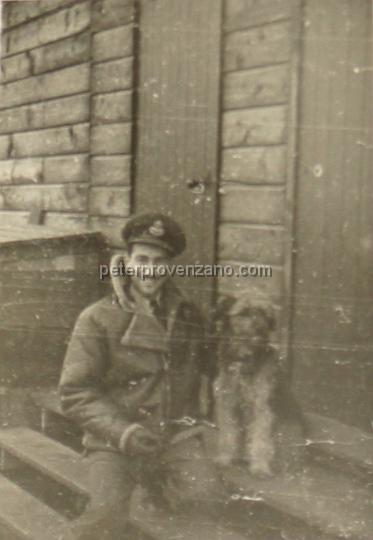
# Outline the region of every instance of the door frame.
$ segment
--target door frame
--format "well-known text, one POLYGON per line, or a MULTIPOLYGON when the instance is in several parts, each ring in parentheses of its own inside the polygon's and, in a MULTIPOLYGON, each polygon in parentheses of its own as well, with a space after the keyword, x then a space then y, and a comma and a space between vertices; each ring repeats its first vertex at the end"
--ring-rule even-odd
POLYGON ((288 128, 287 155, 287 178, 285 196, 284 234, 285 236, 284 251, 283 303, 282 307, 283 311, 281 330, 280 351, 281 356, 284 360, 284 367, 291 375, 292 367, 291 349, 292 335, 294 276, 296 253, 296 240, 295 222, 297 195, 297 178, 299 159, 299 123, 301 102, 300 95, 300 83, 302 75, 302 61, 303 55, 302 36, 304 9, 304 0, 292 0, 292 23, 291 34, 293 39, 289 78, 290 82, 290 91, 287 122, 288 128))

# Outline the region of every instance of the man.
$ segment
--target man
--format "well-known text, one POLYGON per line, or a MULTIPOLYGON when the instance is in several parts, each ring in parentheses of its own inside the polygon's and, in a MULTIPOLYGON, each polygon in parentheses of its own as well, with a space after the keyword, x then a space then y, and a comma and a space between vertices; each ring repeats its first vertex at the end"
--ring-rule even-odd
POLYGON ((159 491, 171 506, 177 508, 183 503, 210 504, 223 499, 223 491, 210 460, 206 459, 199 424, 198 396, 203 369, 203 324, 197 309, 182 296, 165 272, 147 275, 161 265, 166 265, 185 248, 186 243, 184 233, 176 222, 161 214, 146 214, 131 219, 122 230, 127 248, 123 255, 127 277, 113 277, 114 293, 87 308, 78 319, 69 344, 60 381, 61 401, 64 413, 79 424, 84 432, 83 442, 90 465, 91 498, 89 507, 73 527, 72 538, 82 540, 108 539, 120 540, 126 530, 130 498, 136 483, 144 483, 159 491))

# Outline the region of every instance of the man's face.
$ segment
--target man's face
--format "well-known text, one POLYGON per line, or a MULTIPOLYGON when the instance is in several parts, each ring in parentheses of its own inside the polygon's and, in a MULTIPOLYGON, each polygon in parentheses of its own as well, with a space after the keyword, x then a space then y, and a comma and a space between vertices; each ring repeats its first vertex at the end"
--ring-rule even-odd
POLYGON ((167 275, 158 276, 155 271, 158 266, 165 266, 169 264, 171 260, 171 256, 168 251, 160 247, 148 244, 136 243, 133 244, 130 252, 125 258, 127 268, 133 268, 134 272, 131 281, 136 290, 143 296, 149 298, 154 297, 159 291, 163 285, 168 279, 167 275))

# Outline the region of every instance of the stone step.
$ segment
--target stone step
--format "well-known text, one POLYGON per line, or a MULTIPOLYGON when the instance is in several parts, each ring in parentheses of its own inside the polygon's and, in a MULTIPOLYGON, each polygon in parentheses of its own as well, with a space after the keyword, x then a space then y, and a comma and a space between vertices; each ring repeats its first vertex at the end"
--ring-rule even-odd
MULTIPOLYGON (((350 464, 364 472, 368 472, 373 473, 373 436, 355 427, 345 425, 337 420, 312 413, 305 413, 308 430, 309 430, 308 445, 319 452, 328 456, 343 460, 346 464, 350 464)), ((35 403, 41 408, 44 420, 43 424, 48 424, 48 413, 63 416, 57 391, 53 389, 33 393, 35 403)))
POLYGON ((58 539, 66 528, 68 521, 52 509, 0 474, 0 534, 2 539, 15 538, 22 540, 45 540, 58 539))
MULTIPOLYGON (((243 470, 237 467, 226 470, 226 478, 229 483, 237 487, 237 497, 249 502, 257 500, 276 510, 293 517, 310 527, 320 529, 320 534, 345 537, 349 536, 359 540, 372 540, 373 520, 372 494, 358 476, 354 477, 311 462, 301 474, 272 478, 268 480, 254 479, 243 470)), ((346 466, 351 461, 363 471, 370 470, 369 451, 371 441, 369 436, 357 429, 346 426, 332 419, 312 414, 306 414, 307 420, 310 426, 310 434, 308 445, 316 447, 319 451, 345 460, 346 466)), ((61 414, 58 397, 55 392, 39 396, 39 405, 57 414, 61 414)), ((215 443, 213 439, 207 443, 213 455, 215 443)), ((212 438, 217 437, 214 432, 212 438)))
POLYGON ((84 496, 88 496, 88 476, 87 471, 82 462, 82 456, 72 450, 64 445, 45 436, 27 427, 17 427, 13 428, 5 428, 0 431, 0 450, 26 464, 72 490, 84 496))
MULTIPOLYGON (((19 427, 0 430, 0 449, 6 453, 74 491, 88 497, 88 473, 87 468, 80 455, 64 445, 28 428, 19 427)), ((138 529, 148 538, 156 540, 172 540, 177 537, 183 540, 217 540, 247 540, 248 536, 244 537, 240 534, 206 518, 196 519, 191 523, 181 516, 162 511, 155 510, 149 514, 146 508, 141 507, 140 500, 131 511, 130 524, 138 529)), ((36 540, 40 538, 29 537, 36 540)))
POLYGON ((373 499, 371 490, 363 485, 358 479, 342 476, 334 471, 316 464, 311 463, 298 474, 288 474, 267 479, 255 479, 242 468, 236 467, 225 471, 225 478, 235 489, 237 499, 260 501, 313 527, 318 529, 324 534, 339 538, 346 538, 357 540, 373 540, 373 499))
POLYGON ((329 456, 334 457, 362 470, 364 473, 373 473, 373 435, 366 433, 355 427, 345 425, 337 420, 309 412, 306 416, 309 431, 308 438, 308 444, 310 448, 315 449, 329 456))

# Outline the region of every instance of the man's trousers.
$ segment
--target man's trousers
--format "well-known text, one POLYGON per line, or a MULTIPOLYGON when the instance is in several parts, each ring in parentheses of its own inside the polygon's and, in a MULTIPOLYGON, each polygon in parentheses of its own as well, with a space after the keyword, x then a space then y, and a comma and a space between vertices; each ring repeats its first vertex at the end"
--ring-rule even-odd
POLYGON ((140 484, 148 487, 150 493, 161 494, 170 507, 176 510, 194 506, 205 513, 217 512, 226 499, 225 490, 211 461, 207 456, 201 438, 195 436, 170 445, 158 458, 130 458, 117 453, 106 451, 91 452, 85 459, 89 460, 90 482, 90 502, 86 511, 72 525, 71 534, 68 538, 72 540, 121 540, 128 529, 128 521, 131 496, 136 485, 140 484))

